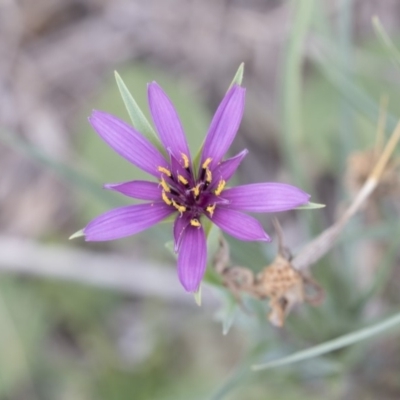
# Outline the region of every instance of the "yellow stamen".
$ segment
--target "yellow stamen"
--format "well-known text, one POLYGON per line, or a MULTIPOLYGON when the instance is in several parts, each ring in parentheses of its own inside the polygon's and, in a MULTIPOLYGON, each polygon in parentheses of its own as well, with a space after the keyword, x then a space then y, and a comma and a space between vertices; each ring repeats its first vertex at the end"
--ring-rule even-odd
POLYGON ((206 211, 207 209, 207 213, 208 211, 211 217, 212 217, 216 207, 216 204, 211 205, 207 206, 206 211))
POLYGON ((160 166, 159 165, 158 170, 159 172, 163 173, 168 176, 171 177, 172 174, 171 173, 167 168, 160 166))
POLYGON ((165 181, 163 177, 161 177, 161 179, 160 184, 165 192, 170 192, 170 187, 168 185, 165 181))
POLYGON ((187 155, 183 153, 181 153, 183 161, 184 161, 184 168, 187 169, 189 168, 189 159, 187 155))
POLYGON ((218 186, 216 190, 215 189, 215 193, 218 197, 221 194, 225 186, 226 183, 227 182, 222 179, 221 179, 218 184, 218 186))
POLYGON ((212 179, 212 174, 211 172, 207 167, 206 172, 206 182, 211 183, 212 179))
POLYGON ((200 192, 200 184, 196 185, 194 188, 190 189, 193 191, 196 198, 199 196, 200 192))
POLYGON ((172 205, 178 210, 181 214, 186 211, 186 207, 178 204, 173 200, 171 200, 172 205))
POLYGON ((168 205, 171 205, 172 203, 172 202, 167 196, 165 192, 166 191, 162 191, 162 198, 164 202, 168 205))
POLYGON ((190 222, 191 226, 200 227, 201 225, 201 224, 198 219, 191 219, 190 222))
POLYGON ((178 181, 185 185, 189 184, 188 183, 188 180, 181 175, 178 175, 178 181))
POLYGON ((212 157, 211 159, 210 157, 206 159, 202 165, 202 168, 205 169, 206 169, 211 162, 212 161, 212 157))

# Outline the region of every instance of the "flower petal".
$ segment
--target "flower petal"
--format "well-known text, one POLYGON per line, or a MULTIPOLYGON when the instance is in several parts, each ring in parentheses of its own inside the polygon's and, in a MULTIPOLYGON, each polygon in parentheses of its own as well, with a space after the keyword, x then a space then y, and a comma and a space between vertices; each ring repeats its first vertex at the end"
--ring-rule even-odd
POLYGON ((170 169, 172 173, 175 178, 178 178, 178 174, 189 180, 191 185, 195 184, 194 183, 192 174, 186 169, 184 168, 175 156, 171 153, 170 155, 170 159, 171 167, 170 169))
POLYGON ((164 219, 176 211, 164 203, 148 203, 146 204, 134 205, 116 208, 105 213, 97 217, 86 226, 83 231, 86 241, 102 241, 113 240, 135 234, 144 230, 156 224, 164 219))
POLYGON ((175 220, 174 223, 173 231, 174 237, 174 252, 178 252, 180 247, 181 241, 183 234, 184 230, 186 229, 190 222, 190 217, 186 214, 182 215, 178 215, 175 220))
POLYGON ((202 151, 201 164, 208 158, 212 159, 209 168, 212 169, 219 163, 229 148, 234 139, 240 124, 243 115, 245 99, 245 89, 237 85, 233 85, 231 89, 229 90, 220 104, 212 120, 202 151))
POLYGON ((149 106, 155 126, 160 137, 161 141, 167 150, 171 150, 177 159, 181 159, 181 154, 184 154, 190 158, 189 150, 180 119, 171 101, 162 89, 156 82, 153 82, 148 85, 148 98, 149 106))
POLYGON ((202 226, 196 227, 189 225, 184 231, 181 240, 180 248, 178 256, 178 273, 179 279, 186 291, 191 292, 197 291, 205 271, 206 267, 207 254, 206 239, 202 226))
POLYGON ((229 207, 237 210, 253 212, 277 212, 289 210, 306 203, 309 201, 310 196, 298 188, 287 184, 279 183, 258 183, 254 184, 244 185, 223 190, 222 197, 230 201, 229 207))
POLYGON ((161 154, 153 145, 153 144, 138 132, 123 121, 109 114, 94 110, 89 120, 95 130, 106 143, 111 147, 120 155, 130 162, 146 172, 154 176, 159 177, 158 165, 167 169, 169 166, 167 162, 161 154))
POLYGON ((237 211, 217 206, 211 219, 212 222, 227 233, 236 238, 245 241, 271 241, 271 240, 262 227, 259 221, 252 217, 237 211))
POLYGON ((213 181, 211 185, 211 189, 218 185, 219 181, 222 180, 228 182, 232 176, 233 176, 244 157, 248 154, 248 150, 246 149, 241 152, 235 156, 224 161, 216 167, 212 173, 213 177, 213 181))
POLYGON ((134 181, 130 181, 121 183, 117 183, 105 184, 103 188, 116 191, 126 196, 138 199, 144 200, 148 200, 152 201, 161 200, 161 191, 160 184, 158 183, 147 181, 138 180, 134 181))

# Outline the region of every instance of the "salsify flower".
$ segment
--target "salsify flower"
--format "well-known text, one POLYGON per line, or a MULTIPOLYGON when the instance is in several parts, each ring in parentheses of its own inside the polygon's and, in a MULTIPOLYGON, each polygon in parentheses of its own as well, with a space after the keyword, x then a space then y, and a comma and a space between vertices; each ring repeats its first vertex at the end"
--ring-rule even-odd
POLYGON ((136 166, 154 177, 154 181, 137 180, 120 183, 105 184, 105 188, 115 191, 132 198, 144 200, 143 204, 130 205, 113 209, 95 218, 83 230, 86 241, 108 241, 136 234, 175 214, 173 233, 175 250, 178 254, 178 276, 184 288, 189 292, 197 292, 205 271, 207 260, 206 234, 203 225, 205 217, 231 236, 244 241, 270 241, 269 237, 256 219, 241 212, 277 212, 291 209, 308 202, 310 196, 294 186, 278 183, 259 183, 227 188, 226 185, 247 153, 247 149, 233 157, 223 161, 224 156, 234 139, 243 115, 245 99, 245 89, 238 85, 233 85, 224 97, 213 118, 203 145, 198 169, 194 170, 192 159, 181 123, 172 103, 159 85, 155 82, 148 84, 148 99, 150 111, 161 142, 168 155, 168 159, 142 134, 118 118, 100 111, 94 111, 88 120, 103 140, 120 155, 136 166))

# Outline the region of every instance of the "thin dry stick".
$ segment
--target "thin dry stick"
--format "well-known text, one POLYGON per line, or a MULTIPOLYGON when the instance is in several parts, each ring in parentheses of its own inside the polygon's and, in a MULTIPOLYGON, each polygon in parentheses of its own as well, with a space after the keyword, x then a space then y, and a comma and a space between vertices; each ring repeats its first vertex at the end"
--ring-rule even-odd
POLYGON ((293 268, 300 270, 305 270, 317 261, 329 251, 333 247, 334 243, 351 217, 358 211, 363 204, 376 188, 387 164, 394 151, 396 146, 400 139, 400 122, 399 122, 370 175, 363 186, 358 193, 349 207, 339 220, 308 244, 292 261, 293 268))
POLYGON ((372 159, 376 160, 381 152, 382 150, 386 123, 388 103, 390 98, 386 95, 382 95, 380 99, 380 110, 378 120, 376 140, 374 150, 374 158, 372 159))
MULTIPOLYGON (((93 252, 85 250, 74 249, 70 247, 40 244, 32 240, 0 236, 0 272, 4 273, 23 274, 30 276, 74 282, 117 291, 137 296, 152 296, 161 300, 183 304, 194 305, 193 298, 182 290, 178 281, 175 269, 169 268, 169 265, 144 260, 134 256, 129 258, 106 253, 93 252)), ((215 305, 217 300, 213 296, 203 299, 206 306, 215 305)))

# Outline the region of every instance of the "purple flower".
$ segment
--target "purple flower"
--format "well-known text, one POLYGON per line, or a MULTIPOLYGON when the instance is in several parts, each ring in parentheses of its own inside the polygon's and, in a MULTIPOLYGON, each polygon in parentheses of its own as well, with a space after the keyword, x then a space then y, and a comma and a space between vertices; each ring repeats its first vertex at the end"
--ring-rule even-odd
POLYGON ((225 232, 240 240, 249 241, 270 241, 269 237, 256 219, 241 212, 275 212, 289 210, 308 202, 310 196, 297 188, 286 184, 274 183, 259 183, 227 188, 226 185, 247 153, 246 149, 234 157, 222 161, 223 157, 229 148, 236 134, 243 115, 245 96, 245 89, 235 84, 225 95, 214 116, 203 146, 198 170, 194 170, 190 152, 180 120, 170 100, 158 84, 154 82, 148 85, 148 98, 151 114, 160 139, 169 156, 168 161, 151 142, 133 128, 114 116, 95 110, 89 119, 90 123, 103 140, 120 155, 138 167, 155 177, 155 181, 132 181, 105 185, 106 189, 114 190, 130 197, 147 201, 142 204, 116 208, 97 217, 84 228, 83 232, 87 241, 104 241, 117 239, 138 233, 158 223, 172 214, 176 214, 173 230, 175 250, 178 254, 178 273, 180 281, 186 290, 190 292, 197 291, 206 268, 207 256, 206 237, 202 224, 206 217, 225 232))

